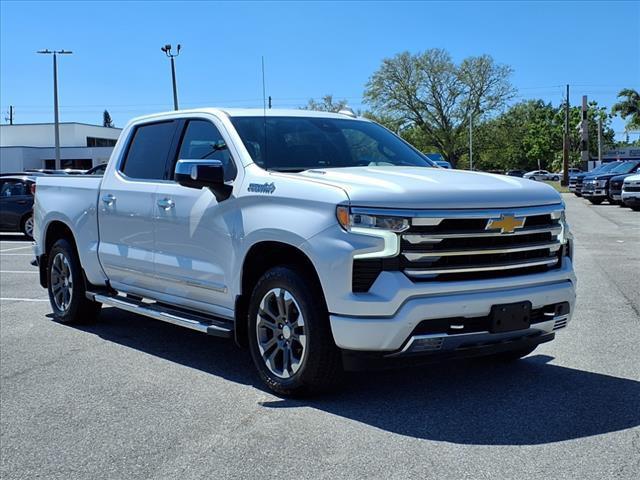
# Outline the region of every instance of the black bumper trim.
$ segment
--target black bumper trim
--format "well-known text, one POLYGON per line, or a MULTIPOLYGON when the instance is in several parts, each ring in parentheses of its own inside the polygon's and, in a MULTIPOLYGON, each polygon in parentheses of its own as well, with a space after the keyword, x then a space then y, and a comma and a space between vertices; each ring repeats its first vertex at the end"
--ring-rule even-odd
POLYGON ((478 357, 531 347, 551 341, 555 338, 555 332, 549 332, 502 341, 494 344, 461 348, 454 350, 408 354, 402 356, 388 357, 392 352, 371 352, 348 350, 342 350, 343 367, 347 371, 380 370, 424 365, 449 360, 478 357))

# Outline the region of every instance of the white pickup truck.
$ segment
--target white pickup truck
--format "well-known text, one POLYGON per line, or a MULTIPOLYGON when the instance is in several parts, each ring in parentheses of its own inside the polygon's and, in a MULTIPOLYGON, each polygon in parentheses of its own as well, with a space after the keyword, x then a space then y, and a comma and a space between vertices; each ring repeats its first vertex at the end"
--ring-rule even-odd
POLYGON ((151 115, 131 121, 122 132, 103 177, 38 177, 35 201, 35 248, 42 286, 48 289, 54 316, 60 323, 93 321, 104 304, 217 336, 230 337, 249 349, 260 376, 272 390, 284 395, 314 392, 335 386, 343 371, 454 357, 488 355, 505 360, 521 358, 568 324, 574 308, 576 281, 572 265, 572 243, 561 198, 551 186, 512 177, 438 168, 414 148, 378 124, 347 114, 317 113, 301 110, 267 110, 200 109, 151 115))

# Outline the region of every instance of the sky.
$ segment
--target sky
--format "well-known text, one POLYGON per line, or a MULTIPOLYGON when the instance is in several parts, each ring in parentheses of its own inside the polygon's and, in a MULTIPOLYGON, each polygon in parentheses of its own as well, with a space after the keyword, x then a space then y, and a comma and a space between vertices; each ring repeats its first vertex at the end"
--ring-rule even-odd
MULTIPOLYGON (((159 48, 166 43, 183 45, 176 64, 180 108, 213 106, 232 107, 262 107, 261 56, 265 57, 266 89, 276 107, 298 107, 327 93, 348 101, 354 109, 367 109, 361 98, 367 81, 384 59, 403 51, 418 52, 435 47, 447 49, 457 63, 468 56, 486 54, 514 69, 511 81, 518 91, 515 101, 532 98, 561 103, 566 83, 571 85, 570 103, 580 105, 582 94, 610 108, 621 88, 640 89, 640 2, 415 2, 181 2, 159 1, 127 2, 37 2, 1 0, 0 7, 0 120, 3 124, 10 104, 15 107, 14 124, 53 121, 52 58, 34 53, 43 48, 73 50, 73 55, 58 58, 60 120, 101 124, 103 109, 108 109, 117 127, 122 126, 133 116, 173 109, 170 64, 159 48)), ((619 139, 623 135, 624 121, 616 119, 613 125, 619 139)))

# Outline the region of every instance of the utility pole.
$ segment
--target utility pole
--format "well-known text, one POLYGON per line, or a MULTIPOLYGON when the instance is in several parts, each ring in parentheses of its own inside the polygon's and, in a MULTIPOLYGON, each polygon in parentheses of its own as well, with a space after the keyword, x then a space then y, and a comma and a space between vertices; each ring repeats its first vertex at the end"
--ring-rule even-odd
POLYGON ((589 139, 588 116, 588 105, 587 96, 583 94, 582 101, 581 130, 581 138, 580 145, 582 166, 588 168, 590 158, 589 147, 589 139))
POLYGON ((35 52, 41 54, 53 55, 53 78, 54 100, 54 126, 55 148, 55 169, 58 170, 61 168, 60 150, 59 125, 58 89, 57 74, 57 55, 67 55, 72 54, 72 51, 61 50, 53 51, 46 49, 35 52))
POLYGON ((14 108, 11 104, 9 107, 8 117, 5 117, 5 121, 9 121, 9 125, 13 125, 14 109, 14 108))
POLYGON ((566 88, 565 118, 564 138, 563 143, 563 172, 562 185, 568 185, 569 174, 569 152, 570 148, 569 125, 569 86, 567 83, 566 88))
POLYGON ((469 119, 469 160, 470 170, 473 171, 473 139, 472 135, 473 129, 473 115, 471 112, 469 119))
POLYGON ((161 51, 163 51, 170 60, 171 65, 172 79, 173 90, 174 110, 178 110, 178 105, 177 90, 175 68, 175 63, 174 58, 178 56, 180 52, 181 48, 180 44, 177 45, 177 52, 173 55, 171 51, 172 47, 170 44, 166 44, 165 46, 161 47, 161 51))
POLYGON ((602 163, 602 118, 600 114, 598 117, 598 160, 600 166, 602 163))

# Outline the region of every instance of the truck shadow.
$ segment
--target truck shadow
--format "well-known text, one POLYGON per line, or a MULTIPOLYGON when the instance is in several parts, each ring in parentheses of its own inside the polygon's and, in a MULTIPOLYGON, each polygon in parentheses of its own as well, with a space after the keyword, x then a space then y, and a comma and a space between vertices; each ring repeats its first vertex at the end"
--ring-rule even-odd
MULTIPOLYGON (((640 425, 640 382, 551 364, 552 357, 534 354, 522 361, 507 365, 483 360, 459 361, 412 369, 352 374, 339 392, 321 397, 297 400, 275 398, 261 404, 263 408, 291 408, 310 407, 404 436, 462 444, 487 445, 532 445, 563 441, 628 429, 640 425)), ((232 342, 207 336, 110 308, 104 308, 100 323, 79 328, 113 342, 233 381, 263 389, 247 352, 236 348, 232 342)))

